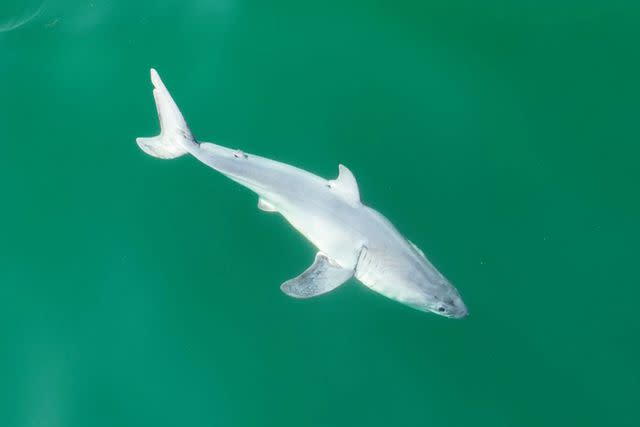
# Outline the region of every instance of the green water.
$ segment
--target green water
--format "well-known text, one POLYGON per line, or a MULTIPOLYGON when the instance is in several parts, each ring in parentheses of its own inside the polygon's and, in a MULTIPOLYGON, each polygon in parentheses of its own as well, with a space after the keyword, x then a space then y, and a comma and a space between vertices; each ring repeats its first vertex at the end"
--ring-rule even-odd
MULTIPOLYGON (((639 424, 640 358, 638 303, 640 112, 640 5, 633 1, 276 1, 73 1, 49 0, 32 22, 0 34, 0 387, 0 425, 9 427, 214 426, 630 426, 639 424), (306 301, 293 300, 280 293, 279 284, 303 271, 313 260, 315 249, 278 216, 258 211, 255 195, 188 157, 167 162, 144 155, 135 144, 134 137, 155 135, 158 126, 147 72, 157 66, 197 137, 290 163, 331 179, 340 161, 349 166, 359 181, 363 201, 387 215, 407 237, 416 242, 460 290, 472 314, 462 322, 418 312, 381 297, 353 281, 326 296, 306 301)), ((2 1, 0 27, 38 9, 38 1, 2 1)))

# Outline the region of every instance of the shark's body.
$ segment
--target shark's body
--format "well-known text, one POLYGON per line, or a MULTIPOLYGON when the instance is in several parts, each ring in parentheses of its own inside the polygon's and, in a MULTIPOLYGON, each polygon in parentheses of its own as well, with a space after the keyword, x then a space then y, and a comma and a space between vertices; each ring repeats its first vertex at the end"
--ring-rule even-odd
POLYGON ((467 316, 467 310, 455 288, 437 270, 417 247, 403 237, 383 215, 361 203, 357 183, 352 173, 344 165, 339 165, 339 177, 334 180, 327 180, 293 166, 210 143, 197 142, 191 133, 177 106, 156 72, 152 69, 151 74, 161 127, 161 134, 153 138, 138 138, 137 143, 147 153, 159 158, 173 158, 188 153, 202 162, 258 194, 260 209, 279 213, 319 250, 315 263, 299 276, 284 283, 281 287, 286 294, 299 298, 307 298, 333 290, 353 276, 369 288, 390 298, 418 309, 456 318, 467 316))

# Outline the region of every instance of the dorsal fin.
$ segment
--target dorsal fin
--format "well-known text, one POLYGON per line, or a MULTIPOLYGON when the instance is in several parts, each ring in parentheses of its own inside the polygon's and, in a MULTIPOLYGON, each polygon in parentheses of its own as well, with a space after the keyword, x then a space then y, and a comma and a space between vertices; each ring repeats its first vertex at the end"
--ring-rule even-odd
POLYGON ((354 202, 360 202, 360 197, 358 185, 354 176, 350 170, 345 166, 339 163, 339 174, 337 178, 329 181, 329 187, 341 193, 345 197, 354 202))

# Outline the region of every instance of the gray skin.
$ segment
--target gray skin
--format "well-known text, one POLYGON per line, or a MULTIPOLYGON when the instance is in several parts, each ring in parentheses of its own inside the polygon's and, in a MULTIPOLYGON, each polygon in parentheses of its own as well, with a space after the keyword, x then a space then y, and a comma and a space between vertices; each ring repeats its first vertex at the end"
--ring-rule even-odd
POLYGON ((361 203, 357 183, 352 173, 343 165, 339 165, 339 176, 334 180, 327 180, 296 167, 214 144, 196 141, 189 129, 177 106, 155 70, 150 71, 161 128, 160 136, 150 138, 137 138, 138 145, 147 153, 158 158, 173 158, 189 153, 205 164, 258 194, 260 209, 279 213, 320 251, 313 265, 299 276, 284 283, 280 288, 287 294, 296 298, 308 298, 331 291, 353 277, 371 289, 387 297, 422 311, 430 311, 446 317, 459 318, 467 316, 467 309, 455 287, 433 266, 419 248, 403 237, 383 215, 361 203))

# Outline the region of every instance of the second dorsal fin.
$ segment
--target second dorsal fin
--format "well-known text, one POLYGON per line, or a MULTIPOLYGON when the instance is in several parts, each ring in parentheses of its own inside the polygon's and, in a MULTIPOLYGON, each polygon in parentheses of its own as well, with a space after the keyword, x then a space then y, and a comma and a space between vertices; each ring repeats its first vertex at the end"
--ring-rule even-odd
POLYGON ((353 174, 346 166, 339 164, 339 176, 334 180, 330 180, 328 184, 330 188, 334 189, 353 202, 360 202, 360 196, 357 182, 353 174))
POLYGON ((258 198, 258 208, 263 211, 268 212, 277 212, 277 210, 273 205, 266 201, 262 198, 258 198))

